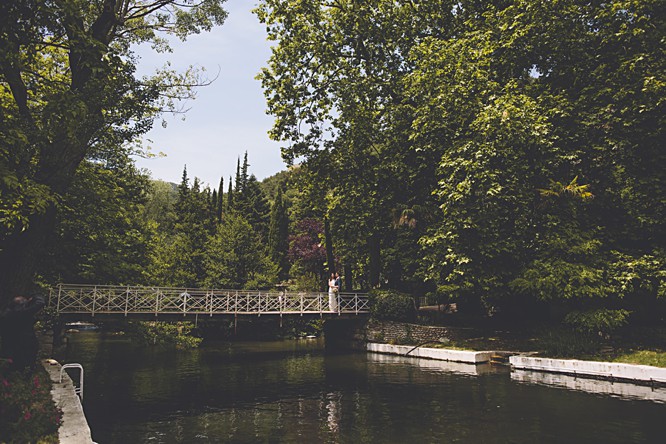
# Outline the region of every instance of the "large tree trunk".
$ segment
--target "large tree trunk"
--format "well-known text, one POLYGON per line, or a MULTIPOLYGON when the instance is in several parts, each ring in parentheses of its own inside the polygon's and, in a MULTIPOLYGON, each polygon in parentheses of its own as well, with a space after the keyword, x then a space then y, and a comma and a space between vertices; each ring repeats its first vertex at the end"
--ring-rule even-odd
POLYGON ((344 283, 345 291, 348 292, 352 292, 353 290, 353 277, 352 275, 353 271, 352 267, 350 263, 345 263, 344 268, 344 272, 345 276, 344 283))

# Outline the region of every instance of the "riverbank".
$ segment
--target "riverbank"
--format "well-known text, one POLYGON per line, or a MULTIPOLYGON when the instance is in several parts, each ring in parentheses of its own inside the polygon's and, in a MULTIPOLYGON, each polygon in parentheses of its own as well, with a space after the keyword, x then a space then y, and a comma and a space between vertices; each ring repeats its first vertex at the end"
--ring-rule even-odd
POLYGON ((80 398, 75 392, 75 388, 73 382, 67 373, 63 371, 61 380, 61 370, 62 366, 56 361, 51 359, 46 359, 41 361, 43 367, 49 375, 52 384, 51 393, 53 400, 62 413, 62 418, 60 426, 58 430, 58 438, 60 443, 75 444, 92 444, 93 442, 90 429, 84 413, 80 398))
POLYGON ((495 361, 503 361, 506 357, 512 369, 529 370, 539 372, 554 373, 615 381, 624 381, 641 384, 660 385, 666 386, 666 368, 641 365, 591 361, 544 358, 522 355, 517 352, 512 352, 497 350, 477 351, 388 344, 368 343, 365 348, 368 352, 463 363, 478 365, 485 364, 495 361))
POLYGON ((510 330, 506 326, 490 328, 414 324, 389 321, 369 321, 362 334, 367 342, 385 343, 393 345, 426 345, 432 348, 456 349, 473 351, 500 350, 540 357, 589 361, 611 362, 658 367, 666 367, 666 327, 648 327, 623 330, 611 337, 580 333, 564 327, 542 326, 510 330))

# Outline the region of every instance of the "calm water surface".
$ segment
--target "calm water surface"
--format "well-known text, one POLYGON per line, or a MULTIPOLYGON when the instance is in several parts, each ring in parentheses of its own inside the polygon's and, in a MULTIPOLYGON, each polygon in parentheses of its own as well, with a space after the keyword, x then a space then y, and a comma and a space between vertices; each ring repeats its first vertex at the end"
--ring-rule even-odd
MULTIPOLYGON (((593 382, 594 392, 577 391, 535 383, 529 375, 512 376, 504 369, 498 371, 491 368, 361 353, 325 354, 321 341, 305 340, 271 342, 207 343, 197 350, 190 351, 134 346, 127 338, 104 333, 84 332, 71 335, 69 345, 61 358, 63 362, 79 362, 85 367, 84 408, 97 443, 557 443, 666 443, 666 391, 643 388, 629 397, 607 394, 622 387, 593 382)), ((581 382, 572 379, 572 387, 581 382)))

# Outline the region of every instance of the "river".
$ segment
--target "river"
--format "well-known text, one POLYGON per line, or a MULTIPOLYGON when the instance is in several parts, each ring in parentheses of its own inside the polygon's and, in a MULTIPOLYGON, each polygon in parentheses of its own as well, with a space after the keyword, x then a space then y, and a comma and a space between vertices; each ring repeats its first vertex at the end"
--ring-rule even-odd
POLYGON ((478 366, 360 353, 325 353, 322 340, 301 340, 266 342, 206 342, 196 351, 136 346, 127 337, 101 332, 71 333, 68 346, 62 351, 61 362, 79 362, 85 367, 84 408, 96 443, 541 443, 663 443, 666 435, 666 389, 638 387, 634 395, 610 394, 619 385, 594 381, 588 383, 592 391, 570 390, 560 383, 567 377, 554 377, 540 382, 529 375, 513 375, 505 368, 478 366))

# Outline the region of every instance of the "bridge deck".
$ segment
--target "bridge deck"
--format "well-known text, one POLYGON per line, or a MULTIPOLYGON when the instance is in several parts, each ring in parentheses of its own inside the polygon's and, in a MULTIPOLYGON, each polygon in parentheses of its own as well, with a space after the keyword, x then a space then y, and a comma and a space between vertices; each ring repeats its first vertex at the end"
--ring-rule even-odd
POLYGON ((60 314, 111 315, 156 315, 209 315, 257 316, 264 315, 302 315, 306 314, 333 315, 356 315, 369 313, 368 294, 354 293, 337 293, 331 302, 327 293, 289 292, 174 288, 123 286, 98 286, 61 284, 52 290, 49 304, 60 314))

